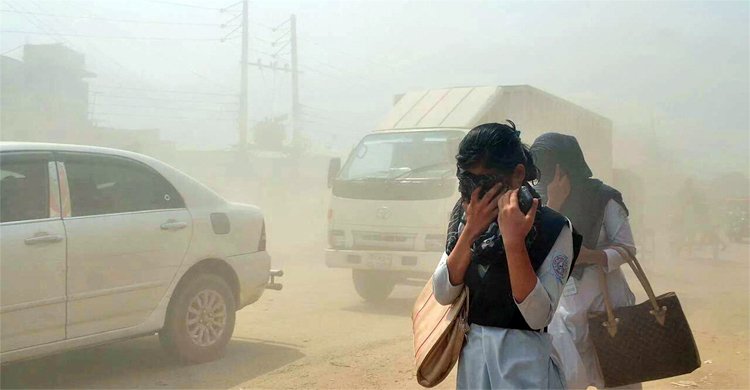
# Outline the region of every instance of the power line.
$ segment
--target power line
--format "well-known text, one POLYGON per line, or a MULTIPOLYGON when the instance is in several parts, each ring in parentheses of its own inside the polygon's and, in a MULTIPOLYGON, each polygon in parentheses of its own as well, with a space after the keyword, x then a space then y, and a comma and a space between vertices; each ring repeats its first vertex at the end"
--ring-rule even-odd
POLYGON ((97 88, 111 89, 128 90, 140 91, 153 92, 168 93, 185 94, 200 95, 219 96, 230 96, 235 97, 238 95, 236 93, 232 94, 226 93, 206 92, 196 91, 174 90, 170 90, 149 88, 128 87, 118 86, 96 85, 97 88))
POLYGON ((96 103, 95 106, 108 106, 117 107, 140 108, 144 108, 158 110, 191 111, 189 112, 198 111, 216 112, 225 113, 236 113, 238 110, 224 110, 203 108, 183 107, 168 107, 149 105, 133 105, 129 104, 107 103, 96 103))
POLYGON ((322 71, 322 70, 308 66, 303 66, 304 69, 331 78, 343 81, 352 84, 356 84, 360 86, 373 89, 373 87, 384 91, 385 86, 376 81, 368 79, 356 73, 346 71, 341 68, 335 66, 328 63, 317 60, 313 60, 320 65, 330 68, 330 69, 337 74, 322 71))
POLYGON ((240 0, 230 5, 219 9, 221 13, 222 12, 227 11, 236 6, 244 2, 242 1, 244 0, 240 0))
POLYGON ((231 37, 229 36, 231 35, 237 31, 242 27, 242 25, 238 25, 223 37, 221 39, 222 42, 226 41, 226 40, 238 37, 239 36, 231 37))
POLYGON ((381 61, 376 61, 368 57, 363 56, 354 54, 340 49, 332 49, 324 46, 313 39, 306 37, 302 37, 298 39, 300 39, 319 47, 325 51, 334 52, 338 53, 341 55, 352 58, 357 57, 360 59, 370 63, 372 65, 376 65, 382 67, 387 67, 393 70, 397 70, 397 68, 393 66, 393 64, 381 61))
MULTIPOLYGON (((121 63, 100 49, 93 43, 84 41, 84 45, 100 55, 100 56, 114 64, 122 70, 131 74, 135 74, 131 71, 121 63)), ((39 12, 45 12, 44 8, 37 3, 32 1, 32 4, 36 7, 39 12)), ((79 9, 84 12, 88 12, 89 11, 79 6, 74 3, 69 4, 74 7, 79 9)), ((68 43, 71 47, 76 48, 69 41, 61 37, 62 41, 68 43)), ((35 18, 38 20, 40 18, 35 18)))
POLYGON ((354 119, 349 120, 340 118, 332 118, 325 115, 321 115, 315 114, 308 112, 302 111, 303 117, 308 118, 305 120, 310 120, 314 122, 321 121, 325 121, 321 124, 331 123, 335 123, 341 125, 350 126, 350 127, 354 126, 361 125, 361 122, 354 119))
MULTIPOLYGON (((55 36, 64 37, 92 38, 97 39, 111 39, 134 40, 143 40, 166 41, 209 41, 218 42, 222 40, 218 38, 188 38, 180 37, 182 38, 174 37, 144 37, 122 36, 114 36, 92 35, 86 34, 56 33, 55 36)), ((28 34, 33 35, 54 35, 49 33, 34 31, 10 30, 1 30, 0 33, 28 34)))
POLYGON ((291 17, 289 18, 288 18, 275 27, 272 28, 272 29, 274 32, 285 25, 291 21, 291 17))
POLYGON ((98 120, 95 118, 98 116, 123 116, 132 117, 149 118, 153 118, 179 120, 194 122, 203 120, 208 121, 232 121, 232 122, 236 121, 236 118, 221 118, 217 117, 203 118, 194 118, 182 116, 168 116, 157 114, 146 114, 123 112, 97 112, 93 114, 94 120, 98 120))
POLYGON ((285 64, 285 67, 279 67, 275 64, 268 64, 268 65, 258 62, 248 62, 247 65, 255 66, 259 68, 260 69, 268 69, 276 71, 281 71, 289 73, 293 71, 289 68, 288 64, 285 64))
POLYGON ((150 2, 176 6, 201 9, 211 10, 222 11, 229 8, 231 6, 223 8, 219 8, 190 4, 176 2, 160 0, 149 0, 150 2))
POLYGON ((25 46, 25 44, 20 44, 22 45, 16 46, 16 47, 1 53, 0 54, 1 55, 5 55, 25 46))
POLYGON ((276 31, 276 28, 260 22, 256 21, 253 21, 251 22, 253 26, 259 26, 271 31, 274 32, 276 31))
POLYGON ((272 41, 264 39, 257 36, 253 36, 252 38, 259 41, 267 44, 271 44, 272 46, 273 42, 272 41))
MULTIPOLYGON (((39 20, 36 16, 30 15, 25 15, 24 18, 31 24, 39 29, 47 32, 47 35, 59 38, 59 41, 66 43, 71 47, 75 48, 76 47, 63 37, 59 36, 59 34, 51 27, 46 25, 39 20)), ((16 10, 18 9, 13 4, 6 1, 6 4, 13 9, 16 10)), ((25 9, 19 6, 23 10, 25 11, 25 9)))
MULTIPOLYGON (((306 70, 323 76, 337 80, 346 82, 342 77, 327 73, 318 69, 309 66, 303 65, 301 67, 306 70)), ((354 82, 354 84, 358 84, 358 89, 363 87, 368 88, 370 87, 364 83, 362 79, 352 80, 347 82, 350 83, 354 82)))
POLYGON ((186 99, 163 98, 146 96, 132 96, 116 95, 112 95, 97 91, 92 91, 92 94, 97 95, 97 99, 121 99, 144 100, 149 100, 170 102, 187 103, 212 104, 210 105, 235 105, 238 103, 236 101, 228 102, 220 102, 200 100, 186 99))
POLYGON ((237 19, 241 16, 242 16, 241 14, 237 14, 228 20, 222 23, 221 26, 222 28, 226 27, 231 23, 237 19))
POLYGON ((3 13, 13 13, 27 15, 31 15, 51 17, 77 19, 82 19, 99 20, 111 22, 124 23, 152 24, 169 25, 205 26, 221 27, 220 24, 211 23, 189 22, 158 21, 152 20, 121 19, 92 16, 83 16, 65 15, 40 12, 35 12, 11 10, 0 10, 3 13))

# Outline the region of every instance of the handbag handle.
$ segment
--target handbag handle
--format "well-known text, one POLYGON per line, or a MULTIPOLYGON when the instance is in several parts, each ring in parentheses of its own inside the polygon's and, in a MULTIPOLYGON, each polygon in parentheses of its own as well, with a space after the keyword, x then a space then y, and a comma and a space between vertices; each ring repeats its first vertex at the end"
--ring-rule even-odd
POLYGON ((608 285, 605 272, 602 266, 597 266, 599 276, 600 286, 602 290, 604 297, 604 301, 608 319, 607 321, 602 323, 602 326, 606 327, 611 337, 615 336, 617 332, 617 324, 619 321, 619 319, 615 317, 614 310, 609 294, 608 285))
MULTIPOLYGON (((660 307, 657 301, 652 287, 644 271, 636 257, 625 247, 614 243, 611 247, 629 264, 645 291, 653 309, 649 311, 660 325, 664 326, 666 318, 666 306, 660 307)), ((609 295, 608 286, 604 270, 602 266, 598 267, 600 279, 600 283, 603 293, 608 317, 608 321, 601 325, 607 327, 609 332, 613 338, 616 333, 619 320, 614 314, 614 309, 609 295)))
POLYGON ((636 257, 628 250, 622 246, 618 245, 613 245, 612 248, 614 249, 626 260, 633 270, 639 281, 643 287, 651 303, 652 307, 650 314, 654 315, 657 321, 660 325, 664 326, 666 318, 666 306, 660 307, 656 299, 656 297, 652 287, 644 271, 636 257))

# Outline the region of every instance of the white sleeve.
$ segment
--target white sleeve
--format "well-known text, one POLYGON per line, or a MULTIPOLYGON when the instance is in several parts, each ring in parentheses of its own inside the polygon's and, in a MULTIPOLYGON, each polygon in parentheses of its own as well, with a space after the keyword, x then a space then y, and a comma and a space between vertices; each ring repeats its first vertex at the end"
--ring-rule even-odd
MULTIPOLYGON (((607 204, 605 208, 603 225, 606 233, 608 242, 618 244, 627 248, 629 252, 635 255, 636 249, 631 228, 628 219, 627 212, 619 203, 614 200, 610 200, 607 204)), ((607 259, 606 271, 611 272, 619 268, 625 261, 615 249, 604 249, 607 259)))
POLYGON ((573 245, 572 230, 569 224, 562 229, 555 243, 542 264, 537 271, 537 282, 531 293, 521 302, 515 303, 529 326, 533 329, 538 330, 543 328, 549 324, 556 310, 561 295, 568 278, 573 257, 573 245))
POLYGON ((459 296, 464 286, 463 284, 457 285, 452 285, 449 276, 449 270, 447 266, 448 253, 444 253, 432 277, 434 296, 439 303, 443 305, 450 305, 459 296))

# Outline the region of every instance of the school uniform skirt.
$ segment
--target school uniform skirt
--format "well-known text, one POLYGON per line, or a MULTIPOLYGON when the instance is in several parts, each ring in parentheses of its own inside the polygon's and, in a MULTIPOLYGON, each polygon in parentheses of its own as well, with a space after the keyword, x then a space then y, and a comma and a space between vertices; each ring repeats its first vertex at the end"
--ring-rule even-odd
POLYGON ((457 389, 565 389, 563 376, 560 369, 550 335, 543 332, 530 331, 483 326, 472 324, 460 356, 458 367, 457 389))

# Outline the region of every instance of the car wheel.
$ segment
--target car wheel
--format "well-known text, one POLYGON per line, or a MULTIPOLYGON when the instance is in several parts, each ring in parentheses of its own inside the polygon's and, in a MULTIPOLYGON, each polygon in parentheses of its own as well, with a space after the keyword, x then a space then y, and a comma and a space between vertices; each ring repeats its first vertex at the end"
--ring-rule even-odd
POLYGON ((369 302, 377 302, 385 300, 391 293, 395 287, 396 281, 394 275, 389 272, 370 270, 365 270, 353 269, 352 276, 355 288, 359 296, 369 302))
POLYGON ((174 294, 170 303, 164 328, 159 332, 159 339, 164 349, 184 363, 201 363, 214 360, 222 356, 226 346, 232 335, 235 323, 235 301, 231 290, 227 283, 219 276, 210 274, 201 274, 188 281, 174 294))

